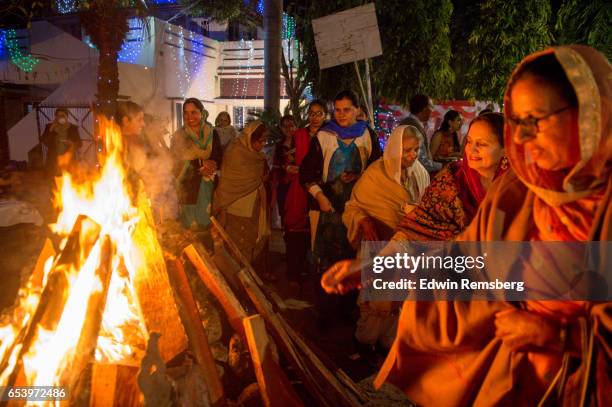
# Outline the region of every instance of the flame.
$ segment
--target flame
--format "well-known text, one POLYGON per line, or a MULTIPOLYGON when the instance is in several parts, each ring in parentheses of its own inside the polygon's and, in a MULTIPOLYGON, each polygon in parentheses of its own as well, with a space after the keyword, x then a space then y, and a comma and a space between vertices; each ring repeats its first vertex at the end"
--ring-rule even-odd
POLYGON ((4 362, 5 367, 0 373, 0 386, 6 385, 19 360, 23 344, 23 334, 27 329, 34 330, 34 338, 26 352, 21 356, 23 371, 28 385, 62 385, 62 377, 73 362, 83 327, 87 317, 88 302, 91 296, 104 290, 97 272, 102 256, 101 238, 95 239, 96 235, 109 237, 112 244, 111 275, 95 355, 96 362, 138 364, 148 337, 133 285, 135 277, 146 271, 151 258, 163 259, 153 226, 148 200, 142 194, 134 194, 126 181, 128 173, 124 165, 124 143, 116 124, 100 118, 100 132, 103 136, 105 154, 100 156, 101 170, 97 173, 72 175, 66 171, 58 180, 54 203, 60 214, 50 229, 63 239, 59 249, 64 248, 79 216, 84 215, 94 221, 99 228, 82 223, 79 238, 82 250, 71 264, 53 267, 57 258, 50 257, 45 263, 41 286, 35 287, 32 279, 20 290, 18 303, 10 321, 0 321, 0 363, 4 362), (49 280, 51 273, 64 273, 66 284, 64 288, 66 299, 56 324, 29 327, 41 299, 42 288, 49 280))

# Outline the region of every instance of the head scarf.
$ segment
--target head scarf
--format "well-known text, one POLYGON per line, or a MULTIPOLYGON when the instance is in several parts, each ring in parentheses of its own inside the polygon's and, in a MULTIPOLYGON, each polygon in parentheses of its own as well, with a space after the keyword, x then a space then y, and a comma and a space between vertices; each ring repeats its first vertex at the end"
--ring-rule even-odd
POLYGON ((519 74, 526 63, 552 53, 561 65, 576 94, 578 102, 578 132, 575 136, 579 147, 579 161, 568 171, 549 171, 543 170, 527 160, 524 146, 514 143, 509 124, 505 124, 505 141, 506 151, 513 169, 519 178, 536 196, 534 204, 534 219, 543 240, 587 240, 596 207, 601 200, 605 184, 609 177, 612 165, 612 131, 610 117, 612 86, 612 69, 609 62, 601 53, 587 46, 573 45, 552 48, 527 56, 515 69, 506 89, 505 100, 505 110, 506 116, 512 113, 510 94, 519 74))
POLYGON ((419 131, 416 127, 409 125, 400 125, 394 129, 387 141, 385 149, 383 153, 383 160, 386 174, 391 179, 397 183, 405 187, 410 191, 410 187, 416 187, 417 193, 410 197, 410 203, 417 203, 423 195, 424 191, 429 183, 429 176, 424 175, 428 173, 421 163, 416 159, 414 163, 408 168, 403 170, 401 166, 401 162, 403 147, 403 137, 404 131, 408 128, 412 131, 416 139, 420 141, 419 131), (402 171, 405 171, 405 179, 415 181, 417 185, 406 185, 402 181, 402 171))
MULTIPOLYGON (((353 189, 350 200, 345 204, 343 215, 343 222, 347 228, 347 238, 354 244, 358 243, 360 221, 367 216, 387 226, 391 231, 395 228, 404 215, 403 208, 418 203, 429 184, 429 174, 418 160, 406 171, 408 176, 403 181, 401 163, 403 133, 407 127, 411 127, 418 135, 418 130, 412 126, 401 125, 394 130, 388 140, 382 158, 370 165, 362 175, 353 189)), ((391 236, 379 236, 383 239, 391 236)))
MULTIPOLYGON (((470 219, 474 217, 479 207, 487 192, 481 181, 480 174, 469 166, 466 152, 464 151, 462 159, 454 164, 457 168, 455 175, 455 182, 457 187, 459 198, 463 204, 465 210, 470 219)), ((509 168, 504 163, 502 158, 498 164, 493 180, 497 179, 501 175, 509 168)), ((492 114, 502 116, 498 113, 489 113, 492 114)), ((498 140, 501 140, 501 135, 498 135, 498 140)), ((483 121, 490 127, 490 123, 483 121)))

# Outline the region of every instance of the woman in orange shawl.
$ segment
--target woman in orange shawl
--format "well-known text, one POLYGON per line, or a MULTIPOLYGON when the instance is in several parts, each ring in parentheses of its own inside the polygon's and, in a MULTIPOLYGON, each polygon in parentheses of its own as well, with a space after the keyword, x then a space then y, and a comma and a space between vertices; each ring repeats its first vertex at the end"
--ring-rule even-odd
MULTIPOLYGON (((395 343, 375 382, 378 387, 384 382, 394 383, 419 405, 474 406, 508 405, 612 405, 610 379, 612 308, 608 302, 570 301, 528 301, 519 303, 475 301, 405 302, 395 343)), ((600 273, 609 273, 609 255, 605 250, 612 237, 612 140, 610 114, 612 67, 603 55, 587 46, 564 46, 550 49, 528 56, 515 70, 506 90, 505 107, 508 120, 505 126, 505 145, 512 169, 491 186, 472 223, 459 239, 467 241, 590 241, 602 247, 596 267, 600 273)), ((527 270, 531 265, 528 259, 520 259, 527 270)))

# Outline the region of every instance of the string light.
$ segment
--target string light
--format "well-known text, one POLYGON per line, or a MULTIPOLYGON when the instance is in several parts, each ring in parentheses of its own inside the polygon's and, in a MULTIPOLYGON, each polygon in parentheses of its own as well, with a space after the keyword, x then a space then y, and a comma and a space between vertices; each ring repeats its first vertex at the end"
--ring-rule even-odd
POLYGON ((9 29, 4 32, 3 41, 4 47, 8 49, 8 52, 12 63, 20 69, 25 72, 32 72, 37 64, 40 63, 38 59, 33 57, 30 55, 26 55, 21 52, 15 29, 9 29))
POLYGON ((294 39, 296 36, 296 26, 295 17, 291 16, 286 13, 283 13, 282 24, 282 39, 294 39))
POLYGON ((263 15, 264 11, 264 0, 259 0, 257 6, 256 11, 261 15, 263 15))
POLYGON ((77 0, 56 0, 56 4, 57 10, 59 14, 65 14, 74 13, 78 11, 78 5, 77 0))
POLYGON ((204 51, 205 45, 203 37, 189 30, 185 31, 182 27, 179 27, 178 38, 176 46, 177 49, 172 51, 172 56, 176 70, 176 76, 178 80, 179 91, 182 98, 185 98, 186 94, 190 88, 192 80, 192 75, 198 73, 200 68, 204 62, 204 51))
POLYGON ((391 109, 387 109, 381 106, 377 106, 374 111, 374 129, 378 136, 379 141, 383 150, 389 136, 393 130, 397 125, 397 118, 394 111, 391 109))
POLYGON ((118 54, 118 61, 132 64, 136 64, 143 48, 145 28, 144 27, 144 20, 133 18, 128 21, 129 26, 129 30, 118 54))
POLYGON ((247 65, 246 69, 247 73, 243 79, 243 86, 242 97, 245 98, 248 96, 248 85, 250 77, 251 66, 253 59, 254 51, 253 46, 253 42, 251 41, 246 41, 248 47, 248 54, 247 65))
POLYGON ((185 97, 190 80, 189 70, 187 64, 184 47, 184 32, 182 27, 180 27, 178 43, 178 64, 174 65, 177 66, 179 70, 178 74, 179 84, 179 91, 182 98, 186 98, 185 97), (185 73, 183 76, 183 72, 185 73))
POLYGON ((7 58, 7 48, 5 45, 5 32, 4 30, 0 30, 0 60, 3 60, 7 58))

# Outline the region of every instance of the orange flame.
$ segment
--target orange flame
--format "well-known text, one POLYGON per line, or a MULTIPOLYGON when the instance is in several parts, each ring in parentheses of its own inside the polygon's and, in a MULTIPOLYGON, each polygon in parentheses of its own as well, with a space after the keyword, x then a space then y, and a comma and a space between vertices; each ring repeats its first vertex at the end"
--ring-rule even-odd
MULTIPOLYGON (((148 200, 138 193, 133 200, 127 180, 127 171, 123 161, 124 144, 119 130, 115 124, 100 118, 100 132, 104 137, 105 154, 100 156, 101 168, 99 174, 91 174, 82 182, 67 172, 59 178, 54 203, 60 212, 55 224, 51 225, 52 231, 59 236, 64 237, 63 247, 80 214, 85 215, 100 225, 100 236, 109 236, 113 246, 112 271, 95 356, 97 362, 133 364, 139 363, 148 336, 133 286, 134 278, 147 270, 147 265, 152 257, 163 260, 163 256, 155 235, 148 200)), ((28 385, 61 385, 60 380, 64 371, 70 366, 86 318, 88 300, 92 294, 102 289, 102 283, 96 273, 101 257, 101 239, 90 249, 82 249, 77 263, 82 265, 77 270, 74 264, 64 270, 68 283, 66 290, 66 301, 57 324, 51 331, 40 325, 29 329, 35 329, 35 339, 22 357, 23 369, 28 385)), ((0 372, 0 386, 6 384, 18 361, 23 338, 20 334, 28 327, 40 302, 41 289, 33 288, 31 282, 20 290, 19 301, 11 320, 4 326, 0 320, 0 361, 7 360, 6 368, 0 372)), ((52 270, 54 258, 50 257, 45 263, 43 281, 44 286, 52 270)), ((80 238, 85 239, 93 230, 82 230, 80 238)))

